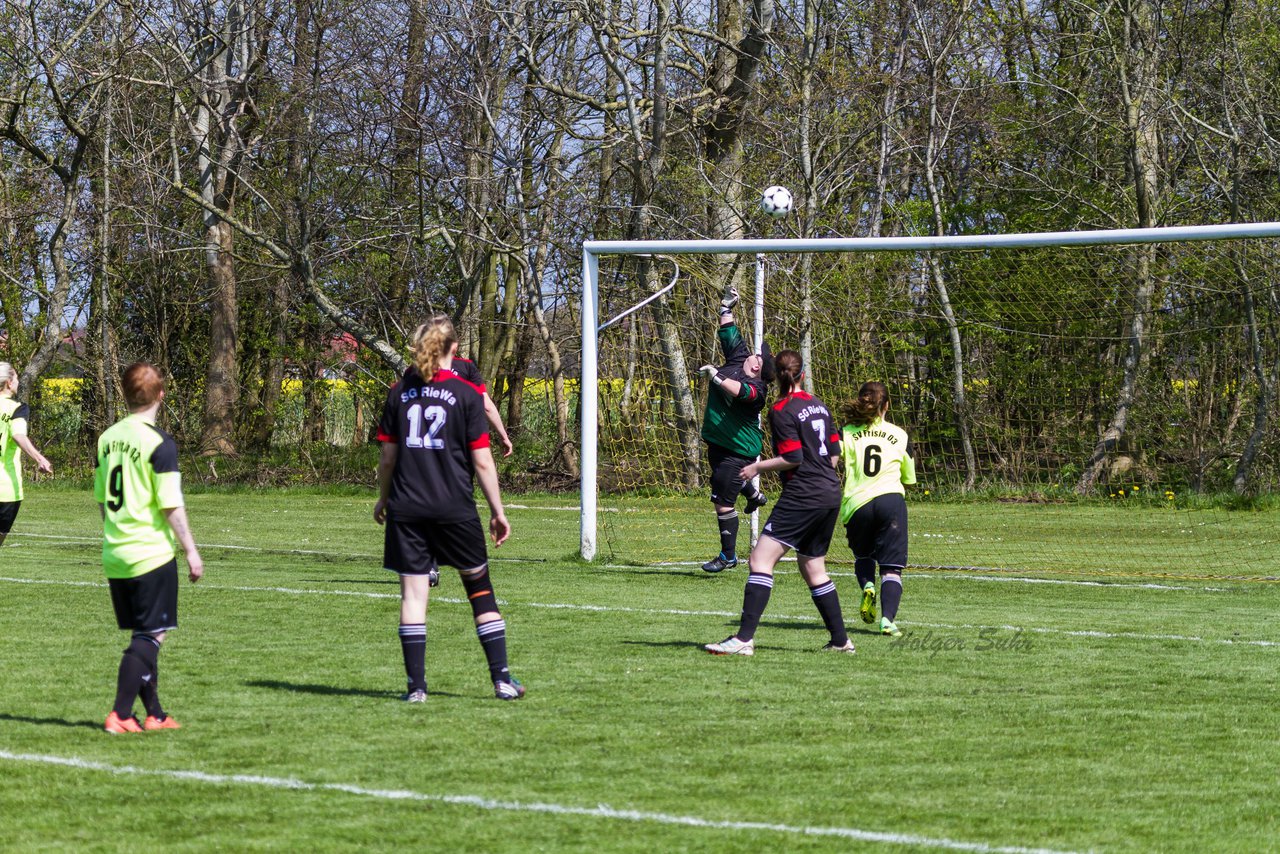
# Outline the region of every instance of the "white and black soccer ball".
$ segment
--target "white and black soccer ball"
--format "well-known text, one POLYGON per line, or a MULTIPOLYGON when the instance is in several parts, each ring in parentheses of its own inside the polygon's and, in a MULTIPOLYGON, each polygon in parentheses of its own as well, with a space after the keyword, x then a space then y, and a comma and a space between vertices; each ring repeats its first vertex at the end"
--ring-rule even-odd
POLYGON ((763 193, 761 199, 761 208, 768 215, 775 218, 781 218, 787 216, 792 210, 794 202, 792 194, 787 188, 775 185, 767 188, 763 193))

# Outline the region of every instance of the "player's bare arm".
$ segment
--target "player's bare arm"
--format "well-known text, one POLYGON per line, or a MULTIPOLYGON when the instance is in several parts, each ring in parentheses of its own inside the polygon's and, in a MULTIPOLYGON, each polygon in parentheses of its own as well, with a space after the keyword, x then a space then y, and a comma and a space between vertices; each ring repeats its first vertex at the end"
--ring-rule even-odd
POLYGON ((162 508, 168 523, 183 550, 189 569, 189 578, 192 583, 196 582, 203 576, 203 562, 193 538, 184 507, 162 508))
POLYGON ((743 388, 743 384, 737 380, 720 375, 716 366, 708 364, 700 367, 699 371, 707 375, 708 379, 728 397, 732 400, 738 398, 743 388))
POLYGON ((49 460, 41 454, 27 436, 23 435, 14 435, 13 438, 15 442, 37 465, 38 470, 45 473, 52 473, 52 466, 49 460))
POLYGON ((495 546, 500 546, 510 535, 510 525, 504 514, 496 468, 490 448, 474 448, 471 452, 478 482, 490 509, 490 530, 495 546))
POLYGON ((777 456, 765 460, 761 460, 741 468, 740 476, 745 480, 752 478, 763 472, 770 471, 781 472, 796 468, 800 465, 800 461, 790 461, 783 457, 777 456))
POLYGON ((398 455, 398 445, 394 442, 382 442, 377 474, 379 487, 379 498, 375 504, 373 516, 378 525, 385 523, 392 479, 398 455))
POLYGON ((503 457, 509 457, 513 452, 513 445, 510 439, 498 409, 486 391, 483 395, 485 414, 491 428, 498 436, 503 448, 503 457))

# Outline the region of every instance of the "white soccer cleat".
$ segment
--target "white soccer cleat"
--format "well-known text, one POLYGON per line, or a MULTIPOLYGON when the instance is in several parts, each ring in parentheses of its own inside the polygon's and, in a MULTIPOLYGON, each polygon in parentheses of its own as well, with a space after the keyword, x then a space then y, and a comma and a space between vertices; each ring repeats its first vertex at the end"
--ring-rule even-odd
POLYGON ((735 636, 731 636, 723 641, 705 645, 704 649, 712 655, 735 655, 752 656, 754 652, 754 640, 742 641, 735 636))
POLYGON ((526 692, 524 687, 515 677, 510 677, 508 681, 494 681, 495 695, 497 699, 508 701, 517 700, 524 696, 526 692))

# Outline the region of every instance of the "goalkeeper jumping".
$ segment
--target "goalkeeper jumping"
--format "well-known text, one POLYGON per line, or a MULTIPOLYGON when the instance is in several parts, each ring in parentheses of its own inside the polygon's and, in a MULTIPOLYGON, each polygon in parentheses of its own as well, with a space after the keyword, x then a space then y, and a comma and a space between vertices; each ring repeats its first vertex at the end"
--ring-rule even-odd
POLYGON ((720 540, 720 551, 717 557, 702 565, 702 570, 714 573, 737 566, 736 546, 739 524, 736 502, 740 494, 746 498, 745 512, 750 514, 766 504, 768 500, 751 481, 741 479, 740 470, 758 459, 764 436, 759 424, 759 415, 766 403, 766 389, 774 375, 774 365, 766 343, 760 353, 753 353, 734 322, 733 309, 739 298, 736 288, 729 286, 720 304, 718 337, 725 360, 723 366, 704 365, 698 370, 707 374, 712 384, 708 394, 701 435, 706 444, 711 472, 711 499, 716 513, 720 540))

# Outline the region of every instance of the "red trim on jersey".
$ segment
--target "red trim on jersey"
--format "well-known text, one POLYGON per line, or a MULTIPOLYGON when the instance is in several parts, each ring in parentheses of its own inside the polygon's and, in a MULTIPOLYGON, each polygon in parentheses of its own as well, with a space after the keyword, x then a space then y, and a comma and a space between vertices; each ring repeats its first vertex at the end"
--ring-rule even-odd
POLYGON ((397 438, 386 434, 383 430, 379 428, 376 435, 377 440, 381 442, 396 442, 397 438))
POLYGON ((795 438, 790 440, 784 440, 777 445, 777 454, 782 455, 802 449, 802 443, 795 438))
POLYGON ((490 436, 486 433, 469 444, 469 448, 473 450, 490 447, 490 436))
POLYGON ((785 407, 787 403, 794 399, 804 401, 813 399, 813 396, 807 392, 798 390, 789 393, 772 406, 773 411, 780 410, 785 407))
MULTIPOLYGON (((474 360, 453 356, 453 362, 464 362, 473 366, 475 365, 474 360)), ((487 393, 487 387, 485 383, 482 382, 479 384, 470 383, 482 393, 487 393)), ((471 382, 463 378, 462 378, 465 382, 471 382)), ((477 375, 479 373, 478 368, 476 368, 477 375)))
POLYGON ((478 386, 463 378, 451 370, 440 369, 431 380, 432 383, 440 382, 451 379, 456 380, 465 384, 483 395, 485 391, 484 387, 478 386))

